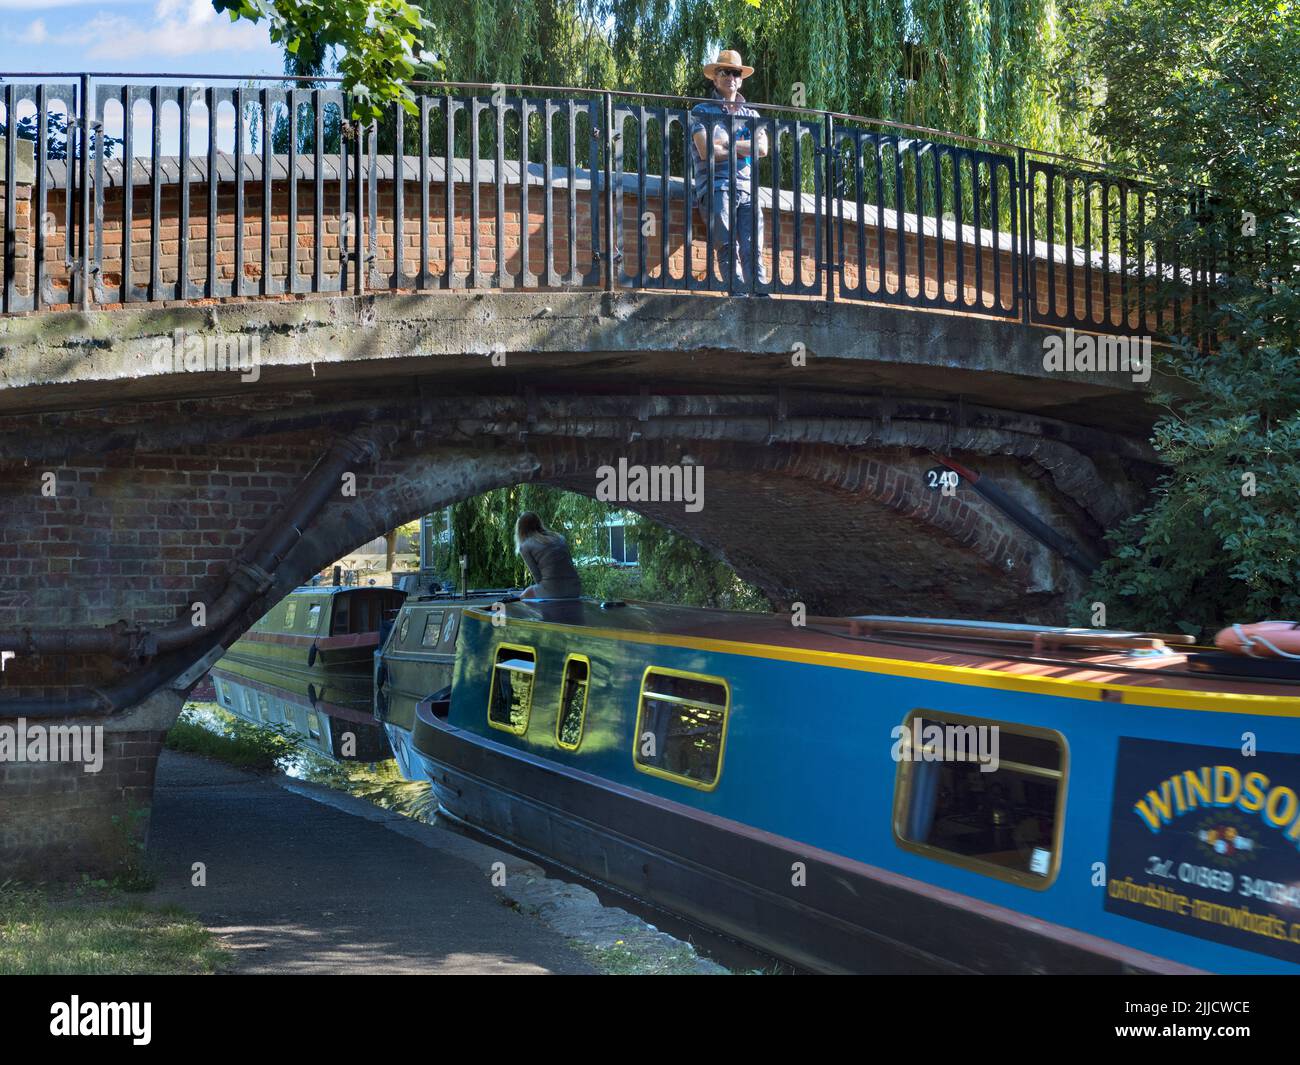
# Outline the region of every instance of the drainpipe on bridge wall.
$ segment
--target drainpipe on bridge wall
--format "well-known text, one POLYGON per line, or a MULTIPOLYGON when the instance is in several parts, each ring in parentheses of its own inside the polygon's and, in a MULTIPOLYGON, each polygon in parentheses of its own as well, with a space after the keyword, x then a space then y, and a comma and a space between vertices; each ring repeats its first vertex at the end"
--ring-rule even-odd
POLYGON ((937 460, 967 481, 978 494, 1033 538, 1058 554, 1077 571, 1086 576, 1091 575, 1100 564, 1100 560, 1024 508, 987 477, 979 474, 944 456, 934 455, 937 460))
POLYGON ((208 612, 203 627, 182 619, 156 630, 128 627, 123 621, 111 626, 76 630, 0 632, 0 649, 30 655, 106 654, 116 658, 158 659, 120 684, 106 689, 89 689, 84 695, 67 698, 38 697, 0 700, 0 718, 18 717, 106 715, 129 706, 185 672, 195 662, 194 656, 178 653, 200 641, 208 652, 220 642, 215 636, 269 588, 282 561, 301 538, 302 532, 337 491, 342 475, 349 470, 377 456, 380 445, 393 443, 401 433, 394 427, 372 427, 365 431, 339 438, 311 470, 279 518, 268 523, 236 559, 236 570, 208 612))

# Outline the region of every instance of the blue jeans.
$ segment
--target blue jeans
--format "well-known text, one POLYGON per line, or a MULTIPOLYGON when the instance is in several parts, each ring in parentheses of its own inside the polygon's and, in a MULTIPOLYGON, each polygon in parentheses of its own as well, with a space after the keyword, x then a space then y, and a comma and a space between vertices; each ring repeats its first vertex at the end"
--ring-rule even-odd
MULTIPOLYGON (((763 211, 756 207, 747 191, 737 193, 736 210, 736 225, 738 233, 738 253, 736 283, 738 289, 749 284, 755 261, 755 249, 753 239, 753 213, 757 208, 758 283, 764 285, 769 283, 766 266, 761 255, 764 239, 763 211)), ((709 220, 710 233, 714 250, 715 276, 719 276, 724 284, 728 283, 734 254, 730 231, 730 188, 725 186, 713 188, 712 213, 709 220)), ((701 214, 709 214, 707 190, 700 202, 701 214)))

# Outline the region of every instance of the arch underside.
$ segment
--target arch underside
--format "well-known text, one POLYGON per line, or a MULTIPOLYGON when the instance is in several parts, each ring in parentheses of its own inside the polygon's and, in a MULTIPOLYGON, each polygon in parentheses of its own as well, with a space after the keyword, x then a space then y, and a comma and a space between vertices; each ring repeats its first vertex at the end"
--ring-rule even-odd
POLYGON ((645 465, 687 463, 703 466, 703 507, 689 511, 683 502, 627 501, 622 505, 694 540, 764 592, 779 610, 799 601, 815 614, 897 613, 1042 621, 1062 620, 1066 600, 1077 592, 1077 581, 1062 561, 967 488, 951 499, 925 488, 924 470, 934 465, 933 457, 913 449, 854 450, 841 448, 755 446, 713 442, 674 443, 554 438, 470 448, 434 448, 404 457, 408 473, 391 488, 345 506, 330 504, 287 560, 263 606, 353 547, 421 514, 497 488, 533 481, 595 497, 598 469, 624 460, 645 465))

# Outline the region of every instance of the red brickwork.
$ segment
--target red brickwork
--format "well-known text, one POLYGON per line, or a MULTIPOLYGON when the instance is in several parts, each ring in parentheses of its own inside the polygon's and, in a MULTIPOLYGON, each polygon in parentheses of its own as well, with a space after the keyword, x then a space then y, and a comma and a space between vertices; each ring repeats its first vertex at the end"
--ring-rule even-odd
MULTIPOLYGON (((881 230, 869 219, 860 234, 848 203, 843 224, 843 283, 837 283, 837 296, 889 302, 902 284, 907 296, 940 299, 939 247, 930 217, 924 238, 924 271, 918 270, 915 216, 906 215, 901 270, 895 215, 885 213, 883 270, 880 253, 881 230)), ((480 184, 478 266, 490 287, 497 267, 497 229, 501 230, 504 253, 502 265, 512 287, 517 286, 527 228, 527 266, 532 287, 545 285, 546 257, 543 187, 530 184, 526 227, 517 183, 506 186, 502 218, 496 218, 496 186, 480 184)), ((1016 264, 1003 233, 995 253, 993 233, 982 230, 978 275, 976 249, 968 226, 958 278, 958 241, 943 240, 942 298, 956 311, 1000 313, 1015 306, 1016 264)), ((173 300, 180 271, 180 186, 172 183, 161 187, 158 272, 151 260, 153 203, 149 184, 134 187, 130 230, 131 284, 149 298, 152 279, 159 283, 151 298, 173 300)), ((299 181, 295 252, 302 292, 312 290, 317 242, 323 250, 323 290, 340 290, 340 230, 351 233, 350 215, 341 209, 338 181, 323 182, 321 234, 315 233, 314 181, 299 181)), ((394 185, 379 181, 375 255, 366 282, 373 287, 411 289, 419 287, 421 196, 418 182, 405 182, 402 238, 404 279, 394 277, 394 185)), ((662 200, 651 195, 641 212, 635 190, 624 193, 624 272, 635 273, 644 247, 646 287, 664 285, 662 200)), ((567 187, 554 189, 552 205, 554 268, 562 275, 592 271, 591 192, 576 189, 576 226, 569 232, 567 187)), ((1099 267, 1086 272, 1079 249, 1073 279, 1075 318, 1100 324, 1106 319, 1119 324, 1124 295, 1120 276, 1099 267)), ((781 216, 779 279, 813 284, 818 223, 809 204, 803 219, 799 260, 794 255, 795 219, 787 201, 781 216)), ((118 185, 105 190, 100 283, 109 302, 120 292, 123 268, 123 190, 118 185)), ((262 280, 262 186, 259 180, 245 182, 242 271, 245 295, 258 295, 262 280)), ((219 185, 214 280, 217 296, 227 295, 236 271, 235 185, 230 181, 219 185)), ((209 242, 207 184, 195 180, 189 192, 188 282, 201 290, 208 277, 209 242)), ((272 287, 286 283, 290 258, 288 181, 274 181, 268 249, 272 287)), ((426 285, 438 286, 447 271, 445 185, 430 183, 427 235, 429 258, 426 285)), ((64 192, 52 189, 46 214, 47 267, 54 284, 66 285, 64 192)), ((31 255, 40 225, 30 211, 30 186, 22 186, 17 226, 17 292, 26 295, 32 291, 31 255)), ((471 196, 468 184, 456 184, 452 269, 459 279, 471 272, 471 196)), ((1049 292, 1055 291, 1057 315, 1069 314, 1069 268, 1063 260, 1054 263, 1052 290, 1046 260, 1034 260, 1036 313, 1049 313, 1049 292)), ((686 268, 684 207, 681 200, 669 201, 667 283, 681 282, 686 268)), ((703 217, 695 212, 689 271, 698 284, 706 282, 706 245, 703 217)), ((773 254, 772 211, 767 208, 764 256, 771 271, 773 254)), ((1129 313, 1129 328, 1139 330, 1138 311, 1129 313)), ((603 219, 603 199, 597 197, 597 220, 603 219)))
MULTIPOLYGON (((141 846, 147 834, 157 759, 165 736, 161 730, 102 732, 102 765, 98 772, 86 772, 82 761, 0 762, 0 877, 32 881, 53 880, 84 873, 114 876, 138 866, 141 846)), ((45 727, 47 722, 30 720, 27 727, 45 727)))

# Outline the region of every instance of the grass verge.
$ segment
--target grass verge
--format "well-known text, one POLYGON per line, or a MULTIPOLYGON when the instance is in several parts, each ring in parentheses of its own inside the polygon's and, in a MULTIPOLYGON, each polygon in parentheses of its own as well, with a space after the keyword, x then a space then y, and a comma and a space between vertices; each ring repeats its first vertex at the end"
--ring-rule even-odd
POLYGON ((294 752, 294 745, 290 739, 271 729, 252 726, 214 707, 206 710, 218 731, 206 724, 188 706, 167 734, 165 744, 168 749, 210 757, 238 767, 270 772, 278 768, 278 760, 294 752))
POLYGON ((668 948, 647 949, 626 941, 620 941, 607 946, 597 946, 573 938, 569 943, 604 975, 697 975, 701 972, 698 954, 685 945, 668 948))
POLYGON ((203 974, 217 972, 229 963, 231 955, 194 916, 176 907, 148 907, 121 899, 119 892, 100 883, 87 881, 73 892, 56 896, 52 890, 7 882, 0 885, 0 975, 70 975, 203 974))

